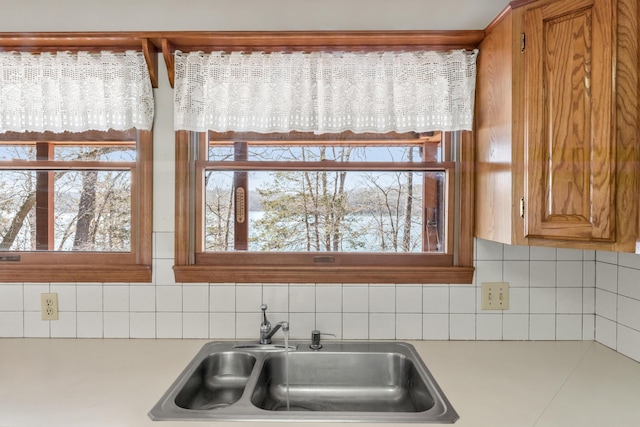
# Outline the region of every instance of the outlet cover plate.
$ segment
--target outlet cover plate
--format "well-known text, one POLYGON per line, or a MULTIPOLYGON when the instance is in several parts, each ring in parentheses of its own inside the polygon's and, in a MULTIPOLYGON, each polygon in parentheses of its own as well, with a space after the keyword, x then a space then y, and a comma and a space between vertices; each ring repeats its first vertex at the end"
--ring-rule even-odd
POLYGON ((482 282, 482 299, 481 310, 505 310, 509 309, 509 282, 482 282))
POLYGON ((41 304, 42 320, 58 320, 58 302, 57 293, 41 293, 41 304))

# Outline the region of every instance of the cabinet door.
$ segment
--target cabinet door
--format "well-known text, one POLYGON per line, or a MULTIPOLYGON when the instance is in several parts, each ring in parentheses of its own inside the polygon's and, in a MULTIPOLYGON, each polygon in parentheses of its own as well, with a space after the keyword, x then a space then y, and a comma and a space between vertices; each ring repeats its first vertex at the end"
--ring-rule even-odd
POLYGON ((525 100, 524 110, 525 126, 525 140, 526 210, 525 227, 527 237, 551 239, 610 242, 615 240, 615 112, 612 46, 616 47, 614 7, 611 0, 559 0, 526 10, 524 18, 525 38, 524 62, 525 100))

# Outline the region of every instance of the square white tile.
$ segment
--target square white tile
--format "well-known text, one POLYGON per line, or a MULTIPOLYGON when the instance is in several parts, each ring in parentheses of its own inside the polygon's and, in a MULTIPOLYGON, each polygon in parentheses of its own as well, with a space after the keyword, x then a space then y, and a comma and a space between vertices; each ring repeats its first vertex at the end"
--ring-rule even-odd
POLYGON ((176 285, 174 272, 173 269, 174 260, 171 258, 169 259, 154 259, 153 266, 153 280, 155 285, 176 285))
POLYGON ((635 330, 619 324, 617 326, 617 350, 621 353, 634 360, 640 362, 640 331, 635 330))
POLYGON ((0 287, 0 311, 23 311, 24 307, 24 294, 23 285, 11 284, 2 284, 0 287))
POLYGON ((77 338, 102 338, 104 329, 103 322, 103 312, 77 312, 77 338))
POLYGON ((195 339, 200 338, 209 338, 209 317, 208 313, 192 312, 183 313, 183 338, 195 339))
POLYGON ((530 321, 530 340, 556 340, 556 316, 553 314, 531 314, 529 319, 530 321))
POLYGON ((556 287, 556 261, 531 261, 530 266, 530 287, 556 287))
POLYGON ((452 285, 450 288, 450 313, 476 313, 476 287, 472 286, 460 286, 452 285))
POLYGON ((535 314, 550 314, 556 312, 556 289, 552 288, 530 288, 530 313, 535 314))
POLYGON ((209 313, 209 338, 214 339, 233 339, 237 336, 235 332, 236 318, 235 313, 209 313))
POLYGON ((94 312, 103 310, 103 289, 102 285, 81 284, 77 286, 77 312, 85 311, 94 312))
POLYGON ((612 292, 617 292, 617 275, 618 269, 616 265, 609 264, 602 262, 596 262, 596 280, 595 285, 597 288, 606 290, 612 292))
POLYGON ((556 263, 557 273, 557 287, 583 287, 583 280, 582 276, 583 272, 583 261, 559 261, 556 263))
POLYGON ((129 338, 130 334, 130 316, 129 312, 106 312, 103 314, 104 330, 104 338, 129 338))
POLYGON ((133 285, 129 287, 130 295, 130 311, 147 312, 156 312, 156 286, 138 285, 133 285))
POLYGON ((632 299, 618 294, 617 299, 617 323, 632 328, 636 330, 640 330, 640 300, 632 299))
POLYGON ((566 260, 583 261, 583 250, 573 249, 557 248, 557 260, 566 260))
POLYGON ((423 324, 422 328, 423 334, 423 339, 428 340, 449 340, 449 314, 423 314, 423 324))
POLYGON ((449 286, 438 286, 424 285, 422 292, 422 307, 423 313, 449 313, 450 308, 449 297, 450 290, 449 286))
POLYGON ((503 280, 510 283, 510 287, 528 287, 530 282, 530 274, 529 270, 530 262, 528 261, 504 261, 503 266, 503 280))
POLYGON ((383 285, 373 285, 369 287, 369 313, 395 313, 395 286, 383 285))
POLYGON ((227 284, 223 285, 214 284, 216 285, 210 285, 209 294, 210 301, 209 304, 209 308, 211 312, 235 312, 236 298, 235 285, 227 284))
POLYGON ((260 306, 262 305, 262 286, 253 284, 238 284, 236 287, 236 298, 235 302, 236 312, 243 313, 254 313, 261 314, 260 306))
POLYGON ((130 312, 130 338, 156 338, 156 314, 147 312, 130 312))
POLYGON ((629 268, 619 266, 617 274, 618 276, 618 293, 625 296, 636 299, 636 300, 640 300, 640 270, 629 268))
POLYGON ((343 295, 343 313, 368 313, 369 307, 369 290, 368 286, 356 286, 344 285, 342 289, 343 295))
POLYGON ((129 286, 113 285, 107 285, 109 284, 103 286, 103 311, 113 311, 128 312, 130 309, 130 291, 129 286))
POLYGON ((529 314, 509 314, 505 313, 503 316, 503 340, 529 340, 529 314))
POLYGON ((183 309, 182 304, 182 287, 174 285, 172 286, 156 286, 156 310, 159 312, 182 312, 183 309))
POLYGON ((20 338, 24 336, 24 320, 22 312, 14 311, 16 312, 0 312, 0 337, 13 338, 20 338))
POLYGON ((183 327, 182 326, 183 321, 181 312, 158 312, 156 315, 156 338, 182 338, 183 327))
POLYGON ((497 314, 478 314, 476 318, 476 340, 503 340, 503 316, 501 312, 497 314))
POLYGON ((182 286, 182 296, 183 312, 209 312, 209 288, 208 284, 198 284, 190 285, 186 284, 182 286))
POLYGON ((582 340, 583 334, 582 328, 583 316, 580 314, 558 314, 556 317, 556 340, 582 340))
POLYGON ((476 340, 476 316, 473 314, 451 314, 449 322, 450 326, 449 335, 451 340, 476 340))
POLYGON ((560 287, 556 289, 556 297, 557 299, 556 312, 560 314, 582 314, 583 306, 583 288, 560 288, 560 287))
POLYGON ((604 317, 615 322, 617 318, 617 295, 614 293, 599 289, 596 289, 596 294, 595 298, 596 308, 595 313, 599 316, 604 317))
POLYGON ((343 339, 369 339, 369 315, 366 313, 343 313, 343 322, 342 320, 343 329, 342 333, 343 339))
POLYGON ((301 313, 315 312, 315 297, 316 291, 314 285, 291 285, 289 288, 289 311, 301 313))
POLYGON ((342 313, 342 285, 318 285, 315 287, 316 293, 316 311, 319 313, 342 313))
POLYGON ((422 314, 416 313, 396 313, 395 325, 396 327, 395 335, 396 339, 417 340, 422 339, 422 327, 423 319, 422 314))
POLYGON ((389 313, 371 313, 369 316, 369 339, 395 339, 396 326, 395 323, 395 314, 389 313))
POLYGON ((422 289, 423 289, 421 285, 396 285, 396 313, 422 313, 423 296, 422 289))

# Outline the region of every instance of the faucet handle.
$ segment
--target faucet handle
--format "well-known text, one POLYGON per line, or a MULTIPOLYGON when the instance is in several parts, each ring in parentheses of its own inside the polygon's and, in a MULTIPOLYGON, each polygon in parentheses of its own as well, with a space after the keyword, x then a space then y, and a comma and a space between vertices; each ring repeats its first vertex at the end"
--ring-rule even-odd
POLYGON ((260 307, 260 308, 262 311, 263 319, 262 324, 266 324, 268 323, 266 315, 266 311, 268 307, 266 304, 262 304, 260 307))

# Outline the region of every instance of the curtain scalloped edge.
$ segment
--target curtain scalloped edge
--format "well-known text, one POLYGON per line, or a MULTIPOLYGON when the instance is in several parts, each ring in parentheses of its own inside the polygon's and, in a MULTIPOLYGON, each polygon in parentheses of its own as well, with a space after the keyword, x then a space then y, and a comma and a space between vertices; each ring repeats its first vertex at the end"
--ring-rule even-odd
POLYGON ((175 53, 174 124, 175 130, 256 132, 263 133, 298 131, 320 133, 335 133, 349 130, 357 133, 370 132, 374 133, 444 130, 471 130, 473 126, 477 51, 456 50, 448 52, 375 52, 361 53, 347 52, 281 53, 204 52, 175 53))
POLYGON ((150 131, 153 127, 154 101, 149 72, 142 52, 132 51, 117 53, 104 51, 98 54, 83 52, 74 53, 62 52, 33 54, 25 52, 0 52, 0 132, 50 131, 58 133, 67 131, 78 132, 93 130, 105 131, 110 129, 123 130, 134 128, 150 131))

